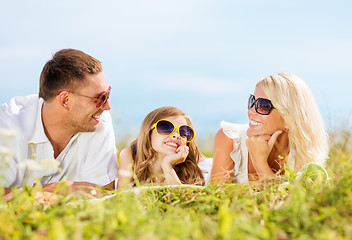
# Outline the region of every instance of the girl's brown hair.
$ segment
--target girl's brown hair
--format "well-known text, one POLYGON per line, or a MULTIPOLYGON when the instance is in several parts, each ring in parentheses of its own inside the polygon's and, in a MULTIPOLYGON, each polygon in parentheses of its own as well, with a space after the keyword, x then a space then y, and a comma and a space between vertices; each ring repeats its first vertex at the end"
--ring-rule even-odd
MULTIPOLYGON (((143 182, 150 182, 152 177, 150 170, 157 153, 152 147, 151 140, 151 128, 158 120, 175 116, 183 116, 185 119, 188 125, 193 126, 188 116, 183 113, 182 111, 175 107, 166 106, 168 107, 162 107, 154 110, 147 115, 144 120, 141 127, 138 138, 133 142, 131 144, 132 155, 134 160, 133 169, 138 181, 143 182)), ((189 148, 189 154, 184 162, 174 166, 175 171, 183 184, 191 184, 204 185, 204 180, 203 175, 198 165, 200 154, 195 142, 193 141, 186 144, 189 148)))

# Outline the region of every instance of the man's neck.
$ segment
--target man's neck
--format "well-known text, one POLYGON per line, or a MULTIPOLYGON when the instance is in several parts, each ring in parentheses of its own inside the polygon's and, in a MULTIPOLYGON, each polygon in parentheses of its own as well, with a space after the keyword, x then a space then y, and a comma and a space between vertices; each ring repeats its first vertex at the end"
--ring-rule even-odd
POLYGON ((65 126, 64 121, 64 113, 60 112, 60 110, 56 108, 54 103, 44 101, 42 109, 42 121, 43 127, 45 134, 49 140, 52 145, 54 152, 54 158, 57 158, 59 155, 65 148, 75 133, 69 130, 67 126, 65 126))

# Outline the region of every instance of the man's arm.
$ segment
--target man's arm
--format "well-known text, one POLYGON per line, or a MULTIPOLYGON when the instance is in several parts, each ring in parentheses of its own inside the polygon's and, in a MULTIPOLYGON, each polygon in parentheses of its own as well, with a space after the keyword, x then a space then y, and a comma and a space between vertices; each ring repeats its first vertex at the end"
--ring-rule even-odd
MULTIPOLYGON (((41 191, 37 191, 35 197, 38 203, 42 203, 47 204, 48 200, 53 205, 53 201, 57 199, 58 195, 65 195, 69 194, 74 193, 74 196, 79 198, 84 197, 90 198, 101 197, 105 195, 104 189, 99 187, 98 185, 86 182, 79 182, 67 181, 61 182, 62 181, 43 185, 41 191), (52 200, 52 196, 55 196, 52 200)), ((11 192, 11 188, 4 188, 4 200, 7 202, 11 201, 14 197, 13 193, 11 192)), ((21 191, 24 190, 21 188, 17 188, 21 191)))
POLYGON ((5 186, 4 191, 4 195, 6 195, 11 192, 11 189, 10 188, 6 188, 5 186))
POLYGON ((115 187, 116 183, 114 182, 118 180, 117 179, 108 184, 104 186, 103 185, 103 190, 110 190, 108 191, 116 190, 115 187))
POLYGON ((57 192, 62 194, 66 194, 77 191, 81 191, 84 192, 89 193, 93 190, 97 190, 95 189, 100 187, 99 186, 95 184, 87 182, 77 182, 69 181, 61 182, 62 181, 43 185, 42 187, 42 191, 47 192, 57 192))

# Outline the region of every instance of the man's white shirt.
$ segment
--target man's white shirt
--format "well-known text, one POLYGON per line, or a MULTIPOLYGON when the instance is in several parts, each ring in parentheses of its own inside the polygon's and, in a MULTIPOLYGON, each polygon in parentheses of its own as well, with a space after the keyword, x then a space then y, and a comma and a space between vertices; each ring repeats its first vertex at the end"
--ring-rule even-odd
POLYGON ((17 97, 13 98, 7 103, 0 105, 0 186, 8 187, 12 186, 21 187, 25 185, 33 186, 37 178, 43 185, 46 184, 65 180, 69 181, 88 182, 103 186, 110 183, 117 178, 117 159, 115 141, 115 137, 111 117, 108 111, 104 111, 101 115, 100 122, 95 132, 83 132, 75 134, 71 139, 63 151, 54 160, 54 150, 44 131, 41 112, 43 101, 37 94, 24 97, 17 97))

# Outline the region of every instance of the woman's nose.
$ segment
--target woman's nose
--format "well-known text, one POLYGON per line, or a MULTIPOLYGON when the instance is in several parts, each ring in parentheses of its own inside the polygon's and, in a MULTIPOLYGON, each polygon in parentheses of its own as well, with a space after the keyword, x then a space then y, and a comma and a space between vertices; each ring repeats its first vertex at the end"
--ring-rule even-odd
POLYGON ((252 115, 256 114, 255 108, 254 104, 252 107, 248 109, 248 115, 252 115))

